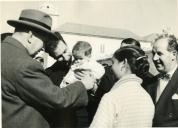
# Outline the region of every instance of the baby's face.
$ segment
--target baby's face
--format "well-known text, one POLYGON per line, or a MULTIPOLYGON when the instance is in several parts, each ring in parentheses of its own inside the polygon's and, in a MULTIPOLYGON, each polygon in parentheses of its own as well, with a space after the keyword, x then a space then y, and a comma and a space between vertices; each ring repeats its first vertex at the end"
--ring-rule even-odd
POLYGON ((89 57, 85 56, 86 55, 79 53, 81 54, 77 54, 73 55, 74 57, 74 63, 79 64, 84 64, 82 63, 86 62, 86 59, 87 61, 89 57))

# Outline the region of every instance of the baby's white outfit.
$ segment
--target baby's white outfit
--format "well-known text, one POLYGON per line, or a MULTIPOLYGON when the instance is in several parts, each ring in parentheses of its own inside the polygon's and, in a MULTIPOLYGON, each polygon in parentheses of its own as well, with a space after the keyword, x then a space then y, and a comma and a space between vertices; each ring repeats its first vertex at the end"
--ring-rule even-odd
POLYGON ((98 80, 104 75, 105 71, 104 67, 99 63, 94 60, 90 59, 88 60, 87 60, 82 64, 74 63, 73 66, 72 64, 70 69, 69 72, 67 74, 64 78, 60 85, 61 88, 65 87, 69 84, 74 83, 76 81, 77 81, 79 80, 75 77, 74 72, 77 69, 87 69, 91 70, 91 72, 95 79, 98 80))

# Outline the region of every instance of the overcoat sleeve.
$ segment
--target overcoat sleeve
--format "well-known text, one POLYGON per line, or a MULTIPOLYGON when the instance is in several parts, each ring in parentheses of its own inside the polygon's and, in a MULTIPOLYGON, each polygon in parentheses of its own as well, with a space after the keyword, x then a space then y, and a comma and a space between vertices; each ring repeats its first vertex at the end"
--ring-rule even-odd
POLYGON ((14 77, 16 77, 16 83, 14 83, 18 94, 26 103, 33 105, 38 105, 48 107, 54 109, 62 108, 65 107, 69 107, 82 106, 87 105, 88 101, 87 91, 82 83, 83 82, 76 82, 70 85, 65 88, 60 88, 56 86, 54 86, 52 82, 45 73, 45 72, 41 66, 33 62, 34 63, 30 64, 23 65, 14 77))

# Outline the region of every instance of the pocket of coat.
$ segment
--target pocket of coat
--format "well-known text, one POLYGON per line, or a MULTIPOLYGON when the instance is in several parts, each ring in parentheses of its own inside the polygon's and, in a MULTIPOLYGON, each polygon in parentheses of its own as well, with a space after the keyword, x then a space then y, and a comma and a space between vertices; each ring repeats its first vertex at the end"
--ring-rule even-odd
POLYGON ((172 95, 172 100, 178 100, 178 94, 176 93, 172 95))

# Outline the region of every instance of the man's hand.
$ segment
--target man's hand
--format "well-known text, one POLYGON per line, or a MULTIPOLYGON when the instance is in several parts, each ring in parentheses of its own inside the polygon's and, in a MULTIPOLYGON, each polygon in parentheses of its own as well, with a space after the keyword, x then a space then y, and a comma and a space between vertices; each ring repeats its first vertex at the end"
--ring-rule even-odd
POLYGON ((93 89, 94 85, 96 81, 94 77, 91 73, 91 70, 83 69, 77 69, 73 72, 75 73, 75 77, 80 80, 81 80, 81 81, 84 85, 87 90, 93 89))

